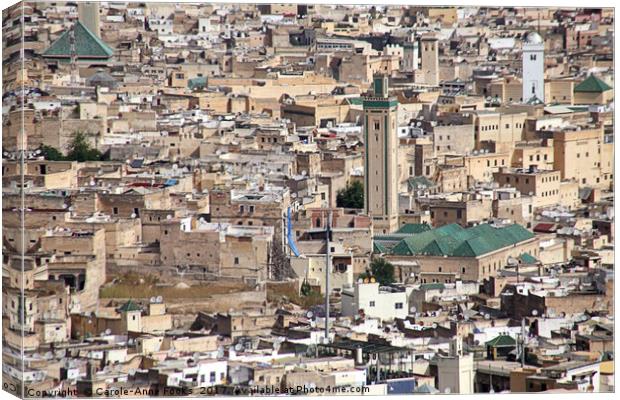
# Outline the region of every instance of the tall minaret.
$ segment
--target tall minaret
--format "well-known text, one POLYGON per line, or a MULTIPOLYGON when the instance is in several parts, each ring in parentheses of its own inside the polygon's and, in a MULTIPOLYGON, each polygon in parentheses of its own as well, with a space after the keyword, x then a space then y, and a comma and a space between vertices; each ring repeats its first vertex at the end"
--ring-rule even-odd
POLYGON ((439 85, 439 56, 438 58, 439 50, 439 40, 434 36, 423 36, 420 38, 421 58, 421 68, 423 75, 423 83, 435 86, 439 85))
POLYGON ((398 145, 397 124, 398 102, 396 98, 388 96, 388 78, 384 76, 375 76, 373 87, 374 95, 364 98, 363 104, 364 116, 365 156, 365 210, 372 218, 375 232, 382 233, 389 233, 395 231, 398 227, 398 145))
POLYGON ((99 2, 78 2, 78 18, 81 23, 90 31, 98 37, 101 38, 100 25, 100 17, 99 12, 100 9, 99 2))
POLYGON ((405 72, 412 72, 418 69, 418 60, 419 46, 418 41, 414 38, 412 33, 410 40, 403 44, 403 61, 402 65, 401 70, 405 72))
POLYGON ((527 36, 523 44, 522 53, 522 100, 525 104, 530 101, 535 97, 544 103, 544 42, 541 36, 536 32, 530 32, 527 36))

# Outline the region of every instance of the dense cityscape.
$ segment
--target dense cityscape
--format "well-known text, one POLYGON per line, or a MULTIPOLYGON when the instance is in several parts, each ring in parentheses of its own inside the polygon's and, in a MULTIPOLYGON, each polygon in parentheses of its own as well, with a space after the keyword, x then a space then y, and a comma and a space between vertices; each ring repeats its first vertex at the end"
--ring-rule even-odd
POLYGON ((19 3, 3 10, 2 183, 2 297, 3 389, 19 397, 126 397, 228 395, 341 395, 614 392, 614 10, 610 8, 515 8, 354 5, 41 1, 19 3))

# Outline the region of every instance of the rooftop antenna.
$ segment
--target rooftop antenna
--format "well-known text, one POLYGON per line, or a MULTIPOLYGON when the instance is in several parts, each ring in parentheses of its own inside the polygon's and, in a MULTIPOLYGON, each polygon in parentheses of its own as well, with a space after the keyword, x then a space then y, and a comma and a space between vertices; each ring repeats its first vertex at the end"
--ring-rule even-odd
POLYGON ((75 39, 75 22, 69 32, 70 56, 70 81, 71 85, 76 85, 78 80, 77 61, 77 55, 75 39))

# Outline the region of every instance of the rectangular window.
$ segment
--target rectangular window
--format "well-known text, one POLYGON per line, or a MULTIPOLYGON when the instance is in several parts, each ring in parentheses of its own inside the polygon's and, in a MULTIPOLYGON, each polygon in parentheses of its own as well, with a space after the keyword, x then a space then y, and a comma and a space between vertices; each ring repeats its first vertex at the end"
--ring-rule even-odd
POLYGON ((395 303, 395 309, 403 309, 403 303, 399 302, 400 303, 395 303))
POLYGON ((370 301, 369 303, 369 307, 375 307, 375 301, 370 301))

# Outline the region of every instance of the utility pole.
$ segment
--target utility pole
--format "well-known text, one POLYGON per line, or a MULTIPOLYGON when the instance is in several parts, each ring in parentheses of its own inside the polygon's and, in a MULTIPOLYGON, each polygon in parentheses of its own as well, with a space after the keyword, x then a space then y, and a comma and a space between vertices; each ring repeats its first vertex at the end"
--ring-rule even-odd
POLYGON ((526 317, 522 318, 521 333, 521 346, 520 352, 521 364, 521 368, 523 368, 525 359, 524 357, 525 353, 525 318, 526 317))
POLYGON ((332 212, 330 208, 326 221, 326 234, 325 238, 326 242, 326 261, 325 284, 325 337, 326 343, 329 343, 329 326, 330 304, 329 300, 330 290, 330 257, 331 259, 330 250, 331 222, 332 216, 332 212))

